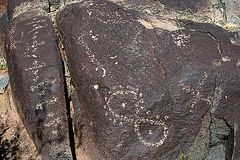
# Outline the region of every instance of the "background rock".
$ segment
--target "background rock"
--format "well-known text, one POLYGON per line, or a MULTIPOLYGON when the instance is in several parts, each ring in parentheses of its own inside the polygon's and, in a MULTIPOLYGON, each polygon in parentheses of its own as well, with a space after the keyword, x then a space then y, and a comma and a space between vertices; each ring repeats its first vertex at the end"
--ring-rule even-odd
POLYGON ((216 146, 210 149, 209 154, 206 158, 205 160, 215 160, 213 159, 218 160, 226 160, 225 153, 226 152, 225 149, 224 145, 220 144, 222 145, 216 146))
POLYGON ((190 0, 184 0, 180 1, 172 0, 167 1, 163 0, 128 0, 124 1, 120 0, 108 0, 127 8, 137 10, 146 14, 165 17, 165 18, 180 19, 184 19, 202 23, 210 23, 218 25, 230 31, 239 32, 240 26, 240 19, 238 15, 239 13, 237 9, 239 2, 235 1, 236 0, 231 1, 205 0, 198 1, 190 0))
POLYGON ((212 123, 210 125, 210 133, 211 137, 210 146, 216 146, 220 144, 223 144, 226 139, 230 136, 231 130, 227 125, 225 121, 222 119, 221 119, 217 116, 216 115, 212 115, 211 119, 212 123))
POLYGON ((212 6, 211 5, 208 0, 180 0, 182 1, 176 0, 156 0, 159 2, 165 5, 166 7, 176 9, 174 10, 187 11, 189 9, 193 12, 195 13, 199 11, 199 10, 208 9, 212 6))
POLYGON ((9 81, 7 77, 4 75, 0 75, 0 93, 4 93, 7 86, 8 85, 8 81, 9 81))

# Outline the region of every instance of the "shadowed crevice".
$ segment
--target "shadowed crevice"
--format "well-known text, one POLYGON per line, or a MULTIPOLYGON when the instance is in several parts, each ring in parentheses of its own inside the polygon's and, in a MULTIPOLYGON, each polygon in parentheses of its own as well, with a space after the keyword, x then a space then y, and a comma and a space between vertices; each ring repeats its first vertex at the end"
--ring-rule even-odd
POLYGON ((63 67, 64 83, 65 98, 66 100, 67 114, 68 122, 69 134, 69 138, 70 144, 73 160, 78 160, 76 159, 75 144, 74 135, 73 128, 73 124, 71 114, 70 105, 70 101, 71 101, 68 94, 67 82, 66 81, 65 70, 64 63, 62 60, 63 67))
POLYGON ((233 127, 232 127, 228 124, 226 120, 225 121, 226 123, 230 129, 230 134, 225 143, 226 153, 226 160, 232 160, 233 153, 234 149, 234 131, 233 127))

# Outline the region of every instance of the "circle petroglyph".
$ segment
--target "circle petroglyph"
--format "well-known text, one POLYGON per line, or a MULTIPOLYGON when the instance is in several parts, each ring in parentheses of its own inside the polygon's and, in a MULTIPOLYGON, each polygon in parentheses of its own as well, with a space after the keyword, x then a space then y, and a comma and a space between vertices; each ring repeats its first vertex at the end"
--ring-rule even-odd
MULTIPOLYGON (((119 124, 120 126, 124 123, 128 123, 132 124, 137 137, 141 143, 147 146, 158 147, 162 145, 168 136, 168 128, 164 121, 165 119, 161 120, 159 115, 151 116, 153 118, 147 118, 141 115, 141 111, 142 112, 147 110, 146 105, 143 98, 143 93, 137 89, 130 86, 125 87, 120 86, 116 87, 113 87, 114 92, 110 92, 110 97, 106 99, 106 104, 104 107, 106 110, 105 116, 109 118, 115 124, 119 124), (156 134, 161 134, 157 137, 156 134), (145 128, 141 126, 148 126, 145 128)), ((151 115, 151 111, 147 111, 145 115, 151 115)), ((166 114, 164 117, 168 117, 166 114)))

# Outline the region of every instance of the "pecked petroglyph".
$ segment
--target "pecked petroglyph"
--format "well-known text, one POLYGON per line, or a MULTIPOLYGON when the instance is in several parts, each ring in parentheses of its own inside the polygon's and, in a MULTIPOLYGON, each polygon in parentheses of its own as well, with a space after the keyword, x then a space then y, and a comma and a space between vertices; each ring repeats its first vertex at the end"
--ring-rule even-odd
MULTIPOLYGON (((98 71, 102 70, 102 77, 105 77, 107 72, 105 68, 103 66, 98 60, 92 52, 90 48, 88 46, 84 41, 84 36, 87 34, 83 34, 83 35, 78 37, 77 42, 79 44, 83 45, 85 48, 87 52, 86 53, 93 64, 97 66, 96 67, 95 69, 98 73, 98 71)), ((97 34, 93 35, 92 30, 91 31, 90 29, 89 34, 93 40, 94 41, 98 40, 97 36, 99 35, 97 34)))
POLYGON ((193 110, 196 104, 202 100, 208 103, 209 104, 211 104, 210 97, 205 98, 204 99, 202 94, 200 94, 200 90, 206 81, 208 77, 208 75, 205 71, 204 74, 201 80, 196 89, 191 89, 191 87, 182 83, 177 86, 179 86, 187 93, 191 93, 193 96, 193 101, 190 108, 189 112, 193 113, 193 110))
POLYGON ((38 69, 42 68, 47 65, 44 63, 40 63, 40 65, 38 61, 33 61, 32 66, 25 69, 25 71, 30 71, 34 74, 35 78, 33 78, 33 81, 36 82, 37 82, 37 81, 39 77, 38 72, 40 71, 38 69))
POLYGON ((43 106, 47 106, 55 104, 57 102, 57 98, 55 97, 51 98, 53 99, 47 99, 43 101, 43 102, 36 105, 35 109, 38 110, 42 110, 43 108, 43 106))
POLYGON ((25 71, 33 71, 33 73, 35 69, 36 70, 45 66, 45 64, 44 63, 40 64, 37 64, 40 62, 36 61, 33 61, 32 66, 33 67, 26 68, 25 71))
POLYGON ((240 65, 240 60, 239 58, 236 64, 236 67, 239 67, 240 65))
POLYGON ((186 43, 189 42, 190 36, 191 35, 187 35, 181 31, 179 32, 181 32, 180 34, 177 30, 173 35, 172 33, 172 37, 173 41, 177 46, 182 47, 186 47, 186 43))
MULTIPOLYGON (((169 118, 168 115, 165 115, 163 121, 161 118, 160 120, 160 115, 157 115, 151 119, 143 117, 140 115, 146 107, 144 106, 145 104, 142 91, 140 93, 138 88, 134 88, 130 86, 124 87, 120 85, 112 88, 112 89, 116 91, 110 92, 110 96, 109 98, 105 98, 107 104, 103 106, 105 110, 106 110, 105 115, 113 124, 121 126, 126 122, 132 124, 134 128, 135 133, 137 137, 141 143, 147 146, 158 147, 162 145, 167 138, 168 136, 168 128, 164 120, 166 120, 169 118), (146 124, 153 126, 155 130, 162 128, 162 133, 159 130, 158 134, 162 134, 162 135, 160 140, 154 142, 149 140, 144 137, 141 133, 140 125, 143 125, 146 124), (117 110, 128 109, 132 107, 130 115, 123 115, 117 110), (119 102, 117 106, 113 106, 112 102, 117 102, 115 101, 119 102)), ((148 136, 155 135, 154 133, 153 135, 153 130, 149 129, 148 132, 148 136)), ((152 113, 149 111, 146 111, 147 116, 148 115, 152 113)))
POLYGON ((233 59, 228 57, 229 56, 223 56, 222 58, 222 62, 229 62, 233 59))
POLYGON ((30 89, 32 93, 33 91, 34 93, 35 89, 39 89, 40 87, 47 86, 47 85, 56 83, 57 79, 56 78, 52 80, 48 79, 45 80, 39 83, 34 86, 31 86, 30 89))
POLYGON ((52 126, 56 127, 61 121, 61 118, 60 117, 56 118, 52 120, 43 126, 48 127, 54 127, 52 126))

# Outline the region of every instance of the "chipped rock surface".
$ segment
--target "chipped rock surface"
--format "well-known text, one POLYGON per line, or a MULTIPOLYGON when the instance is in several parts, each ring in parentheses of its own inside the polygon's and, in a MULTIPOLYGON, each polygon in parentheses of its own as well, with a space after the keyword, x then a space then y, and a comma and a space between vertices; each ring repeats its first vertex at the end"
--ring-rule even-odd
MULTIPOLYGON (((59 51, 56 42, 51 20, 39 10, 28 10, 28 12, 19 14, 18 16, 11 20, 10 25, 8 28, 6 44, 7 54, 7 58, 11 87, 14 93, 14 98, 17 108, 19 114, 30 136, 33 140, 43 160, 47 160, 72 159, 72 156, 69 141, 67 115, 64 89, 63 85, 64 85, 62 64, 59 51)), ((13 7, 10 4, 9 7, 13 7)), ((13 6, 13 1, 11 1, 13 6)))
MULTIPOLYGON (((236 112, 239 108, 239 103, 237 99, 239 95, 239 47, 231 44, 230 39, 231 35, 219 27, 208 24, 200 24, 181 21, 185 29, 177 28, 170 30, 159 28, 151 20, 137 12, 124 9, 112 3, 101 1, 94 1, 88 0, 80 3, 73 4, 66 7, 57 15, 57 22, 64 44, 74 85, 78 93, 84 126, 81 132, 82 144, 80 148, 82 154, 91 159, 98 157, 105 159, 113 157, 117 159, 130 159, 134 158, 145 159, 178 159, 181 152, 187 152, 193 143, 202 125, 202 118, 210 111, 215 114, 221 115, 228 122, 231 129, 239 124, 239 119, 236 112)), ((235 148, 240 145, 238 136, 240 132, 236 131, 235 148)), ((239 149, 235 149, 233 152, 235 160, 239 158, 239 149)), ((233 144, 228 145, 233 149, 233 144)))

